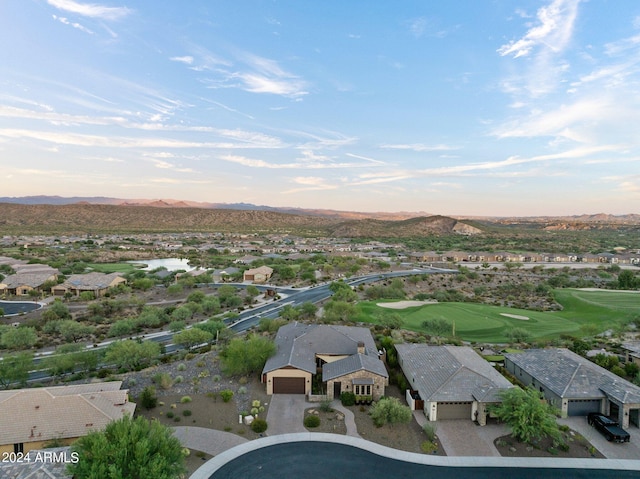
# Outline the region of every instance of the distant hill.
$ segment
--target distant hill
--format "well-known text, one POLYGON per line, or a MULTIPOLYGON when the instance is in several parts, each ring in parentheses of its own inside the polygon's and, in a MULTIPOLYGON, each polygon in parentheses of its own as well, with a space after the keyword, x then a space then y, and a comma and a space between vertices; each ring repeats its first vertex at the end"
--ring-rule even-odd
POLYGON ((352 219, 375 218, 393 220, 406 219, 421 215, 429 215, 424 212, 395 212, 391 213, 385 212, 363 212, 341 211, 326 209, 309 209, 290 207, 275 207, 245 203, 213 203, 168 199, 126 199, 106 197, 71 197, 49 196, 27 196, 23 197, 0 197, 0 203, 32 205, 62 205, 81 204, 135 206, 147 206, 163 208, 184 208, 188 207, 208 209, 221 209, 265 211, 302 215, 352 219))
POLYGON ((416 218, 396 221, 371 219, 346 221, 340 218, 307 214, 293 214, 269 211, 195 208, 191 207, 170 207, 119 205, 98 205, 81 203, 62 205, 30 204, 18 204, 6 203, 1 205, 0 230, 5 234, 63 234, 159 232, 252 232, 351 237, 408 237, 459 233, 464 234, 478 234, 480 230, 455 219, 442 216, 416 218))

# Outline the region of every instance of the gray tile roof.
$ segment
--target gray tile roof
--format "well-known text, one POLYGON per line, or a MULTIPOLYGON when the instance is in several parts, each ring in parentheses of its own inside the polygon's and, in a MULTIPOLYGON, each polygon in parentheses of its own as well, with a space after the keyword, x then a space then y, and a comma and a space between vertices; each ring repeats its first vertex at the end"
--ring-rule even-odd
POLYGON ((358 353, 357 346, 359 342, 363 342, 365 346, 365 354, 377 358, 377 350, 370 332, 367 328, 311 324, 303 324, 295 322, 282 326, 278 331, 275 341, 277 350, 276 354, 268 359, 263 370, 263 373, 290 366, 315 374, 316 370, 316 354, 335 355, 354 355, 358 353))
POLYGON ((534 349, 515 354, 505 354, 506 358, 536 379, 539 383, 562 398, 589 399, 599 399, 608 397, 622 403, 640 403, 640 388, 618 376, 571 351, 563 348, 556 348, 552 349, 534 349))
POLYGON ((67 461, 72 461, 71 448, 66 447, 60 448, 51 448, 44 450, 33 450, 26 454, 30 457, 30 462, 0 462, 0 477, 4 479, 70 479, 73 477, 66 472, 67 464, 63 461, 43 461, 44 453, 55 453, 57 458, 64 456, 67 461))
POLYGON ((327 363, 323 365, 322 380, 326 381, 350 374, 357 371, 368 371, 383 377, 387 378, 388 374, 383 362, 376 356, 374 357, 361 354, 356 354, 333 362, 327 363))
POLYGON ((426 401, 440 402, 445 401, 474 401, 495 402, 498 398, 499 391, 513 387, 509 382, 471 348, 456 346, 433 346, 422 344, 396 344, 396 348, 403 370, 413 389, 419 391, 421 398, 426 401))

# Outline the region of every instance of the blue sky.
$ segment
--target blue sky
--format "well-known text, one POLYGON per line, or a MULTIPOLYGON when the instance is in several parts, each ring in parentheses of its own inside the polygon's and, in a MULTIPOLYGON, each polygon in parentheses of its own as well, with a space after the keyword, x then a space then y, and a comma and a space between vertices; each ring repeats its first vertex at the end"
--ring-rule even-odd
POLYGON ((372 1, 237 0, 233 1, 3 0, 0 4, 0 196, 54 195, 186 200, 364 211, 405 211, 455 215, 557 215, 606 212, 615 214, 640 213, 640 3, 635 0, 542 0, 372 1))

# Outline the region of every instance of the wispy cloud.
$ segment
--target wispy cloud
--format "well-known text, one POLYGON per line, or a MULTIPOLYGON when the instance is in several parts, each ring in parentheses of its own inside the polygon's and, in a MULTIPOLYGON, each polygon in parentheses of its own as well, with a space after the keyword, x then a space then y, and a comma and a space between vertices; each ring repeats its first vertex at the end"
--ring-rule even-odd
POLYGON ((95 4, 82 3, 71 0, 47 0, 47 3, 54 7, 65 11, 83 16, 105 20, 117 20, 132 13, 132 10, 126 7, 112 7, 95 4))
POLYGON ((269 93, 294 98, 298 98, 308 94, 306 82, 297 76, 290 73, 281 68, 276 61, 248 53, 244 53, 239 55, 246 65, 250 67, 250 71, 244 71, 236 72, 233 76, 242 80, 244 90, 256 93, 269 93))
POLYGON ((66 25, 69 25, 77 29, 89 34, 93 34, 94 32, 80 24, 76 22, 71 22, 65 17, 60 17, 56 15, 53 15, 53 18, 66 25))
POLYGON ((537 13, 538 23, 527 31, 523 37, 503 45, 498 49, 498 53, 503 56, 512 55, 516 58, 523 56, 527 56, 536 48, 549 49, 553 51, 562 51, 572 36, 573 24, 577 15, 577 8, 581 0, 554 0, 550 5, 540 8, 537 13))
POLYGON ((194 61, 194 57, 192 56, 180 56, 176 57, 171 57, 170 59, 171 61, 183 63, 188 65, 192 65, 194 61))
POLYGON ((431 151, 447 151, 459 149, 459 147, 452 146, 443 144, 432 145, 428 145, 417 143, 411 144, 384 144, 380 145, 380 148, 385 149, 410 150, 418 152, 431 151))
POLYGON ((532 57, 530 62, 526 63, 526 71, 503 82, 503 86, 506 91, 512 93, 520 93, 524 90, 531 96, 536 97, 546 94, 557 88, 558 79, 570 68, 568 64, 561 55, 570 43, 573 33, 579 5, 582 0, 554 0, 548 5, 540 8, 537 12, 537 20, 522 38, 508 42, 500 47, 497 51, 502 56, 511 56, 515 58, 526 57, 532 57))
POLYGON ((339 187, 334 183, 328 183, 326 178, 320 177, 296 177, 291 180, 297 184, 302 186, 298 188, 293 188, 282 192, 285 194, 290 194, 302 192, 307 191, 330 190, 334 190, 339 187))

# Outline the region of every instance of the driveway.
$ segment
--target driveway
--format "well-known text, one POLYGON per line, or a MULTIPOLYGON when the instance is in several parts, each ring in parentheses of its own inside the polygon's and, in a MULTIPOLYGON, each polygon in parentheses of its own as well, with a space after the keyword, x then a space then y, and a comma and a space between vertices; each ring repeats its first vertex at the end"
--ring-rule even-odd
POLYGON ((272 436, 280 434, 298 433, 307 431, 303 423, 305 409, 313 405, 307 402, 305 396, 300 394, 273 394, 270 398, 270 402, 266 418, 268 425, 267 435, 272 436))
POLYGON ((630 442, 621 444, 617 443, 609 442, 593 427, 589 426, 585 415, 559 419, 557 423, 569 425, 569 427, 583 436, 608 459, 629 459, 638 460, 640 457, 640 429, 634 426, 627 429, 631 436, 630 442))
POLYGON ((492 442, 497 438, 505 435, 509 433, 509 429, 503 424, 489 424, 485 426, 479 426, 472 421, 465 419, 459 420, 445 420, 436 422, 436 434, 448 456, 488 456, 501 457, 498 451, 492 442))

